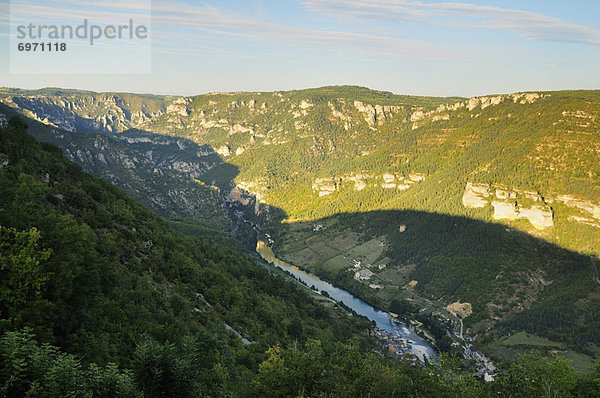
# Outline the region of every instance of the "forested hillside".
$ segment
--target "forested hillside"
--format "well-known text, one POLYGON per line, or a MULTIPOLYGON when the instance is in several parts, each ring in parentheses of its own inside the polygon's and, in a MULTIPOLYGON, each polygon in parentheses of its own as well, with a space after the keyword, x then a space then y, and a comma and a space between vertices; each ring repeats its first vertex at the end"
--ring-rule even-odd
MULTIPOLYGON (((195 179, 222 161, 220 157, 208 146, 200 146, 188 140, 135 131, 111 136, 98 133, 78 133, 47 125, 28 118, 24 118, 29 127, 29 133, 39 140, 60 146, 67 158, 80 164, 85 171, 103 178, 122 188, 130 195, 164 217, 180 220, 190 218, 201 221, 203 225, 212 227, 211 233, 229 231, 233 226, 225 208, 221 194, 195 179)), ((9 119, 17 111, 0 103, 0 118, 9 119)))
MULTIPOLYGON (((79 388, 79 380, 64 380, 64 372, 74 372, 77 363, 84 364, 92 377, 104 377, 107 389, 113 376, 136 386, 150 396, 162 396, 160 391, 170 391, 170 396, 226 395, 235 392, 245 396, 268 347, 277 343, 283 347, 313 339, 332 349, 334 343, 359 335, 371 324, 367 321, 331 311, 311 299, 294 284, 270 272, 255 260, 209 242, 186 237, 170 229, 166 222, 131 199, 109 183, 84 173, 79 166, 63 159, 59 148, 49 144, 39 144, 25 132, 26 123, 15 117, 0 129, 0 258, 1 262, 0 311, 0 330, 5 334, 0 347, 0 391, 9 396, 24 396, 27 389, 35 396, 70 396, 70 388, 79 388), (32 346, 32 332, 40 343, 49 343, 75 356, 66 358, 46 346, 32 346), (118 371, 110 362, 134 373, 118 371), (95 362, 101 369, 86 367, 95 362)), ((87 373, 80 369, 82 379, 87 373)))
MULTIPOLYGON (((427 300, 442 308, 458 302, 470 304, 471 312, 463 314, 468 334, 483 343, 506 337, 508 333, 523 330, 553 339, 591 357, 600 353, 598 313, 598 256, 600 252, 600 95, 598 91, 569 91, 514 93, 465 99, 404 96, 349 85, 283 92, 213 93, 193 97, 157 98, 123 96, 118 108, 125 114, 143 104, 161 108, 127 125, 136 128, 122 133, 125 123, 108 118, 97 131, 137 154, 137 160, 155 164, 135 139, 146 139, 150 133, 209 147, 220 156, 189 179, 217 199, 198 201, 215 206, 204 208, 209 222, 224 214, 218 203, 224 199, 249 205, 252 218, 274 237, 276 254, 347 288, 387 311, 395 299, 427 300), (356 281, 348 270, 356 259, 372 266, 387 266, 369 281, 356 281)), ((61 127, 60 107, 86 120, 95 121, 105 94, 82 92, 27 91, 4 89, 0 101, 27 115, 61 127), (81 107, 80 102, 97 105, 81 107)), ((177 189, 169 183, 161 188, 171 193, 170 198, 195 198, 189 190, 177 189)), ((168 215, 181 217, 181 205, 168 215)), ((194 223, 178 225, 194 230, 194 223)))
POLYGON ((600 395, 600 372, 578 376, 566 360, 556 358, 549 360, 533 354, 503 364, 497 380, 487 385, 464 373, 453 360, 443 356, 440 363, 419 367, 403 361, 392 361, 371 352, 372 343, 363 332, 371 324, 310 299, 305 291, 254 260, 209 242, 190 238, 171 230, 165 222, 107 182, 84 173, 79 166, 63 159, 57 146, 39 143, 26 133, 27 124, 15 116, 0 127, 0 346, 0 395, 10 397, 34 396, 43 397, 115 397, 286 396, 377 397, 413 396, 436 397, 537 396, 545 394, 586 397, 600 395))

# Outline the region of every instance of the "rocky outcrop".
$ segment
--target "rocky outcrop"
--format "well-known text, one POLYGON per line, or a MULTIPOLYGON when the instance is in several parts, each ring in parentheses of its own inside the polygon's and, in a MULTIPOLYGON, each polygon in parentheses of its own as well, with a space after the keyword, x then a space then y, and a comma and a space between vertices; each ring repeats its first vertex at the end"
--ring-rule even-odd
POLYGON ((416 173, 410 173, 408 178, 397 174, 385 173, 382 176, 383 183, 380 186, 384 189, 392 189, 405 190, 411 187, 415 183, 423 181, 427 178, 424 174, 416 173))
POLYGON ((177 98, 172 103, 167 106, 167 113, 174 113, 180 116, 186 117, 190 115, 191 109, 187 105, 192 102, 190 98, 177 98))
POLYGON ((396 188, 397 184, 396 183, 396 179, 402 180, 404 178, 402 177, 398 177, 397 175, 386 173, 385 172, 382 176, 383 181, 385 181, 380 186, 384 189, 392 189, 396 188))
POLYGON ((345 181, 353 182, 354 184, 354 190, 356 191, 360 191, 366 188, 367 186, 367 180, 372 178, 372 176, 368 174, 364 174, 358 173, 360 174, 355 174, 347 175, 342 177, 342 180, 345 181))
POLYGON ((41 94, 35 92, 25 92, 21 95, 9 95, 0 97, 1 102, 13 108, 17 109, 26 116, 51 126, 58 127, 68 131, 115 133, 138 127, 147 122, 164 114, 166 110, 166 101, 160 97, 151 98, 127 94, 76 92, 59 96, 41 94))
POLYGON ((568 221, 574 222, 591 226, 598 228, 600 228, 600 223, 596 222, 596 220, 592 218, 577 216, 572 215, 568 217, 568 221))
POLYGON ((465 109, 471 112, 477 109, 483 110, 488 107, 498 105, 505 101, 510 101, 521 104, 530 104, 539 99, 550 96, 550 94, 538 93, 516 93, 515 94, 479 97, 473 97, 466 100, 457 102, 452 104, 443 104, 434 110, 428 111, 421 109, 417 109, 411 114, 410 121, 413 122, 413 130, 418 128, 424 123, 416 123, 422 121, 424 122, 429 121, 434 122, 450 120, 452 116, 450 112, 456 111, 461 109, 465 109))
POLYGON ((551 208, 545 205, 534 205, 530 208, 527 208, 520 206, 515 202, 507 202, 493 201, 492 205, 494 209, 493 218, 496 220, 501 220, 505 219, 509 220, 526 219, 539 231, 554 225, 553 217, 554 218, 553 212, 551 208))
POLYGON ((520 208, 518 209, 520 217, 528 219, 529 221, 536 229, 541 230, 554 226, 554 222, 553 219, 554 217, 552 209, 550 207, 541 205, 535 205, 530 208, 520 208))
POLYGON ((393 189, 404 190, 409 188, 414 184, 425 180, 426 176, 419 173, 412 173, 407 177, 389 172, 381 174, 381 177, 363 173, 354 173, 340 177, 333 177, 317 178, 312 185, 312 190, 318 193, 319 196, 328 196, 340 188, 344 182, 354 182, 354 191, 359 191, 364 189, 369 185, 368 181, 372 180, 374 187, 378 186, 384 189, 393 189))
POLYGON ((420 182, 425 180, 426 178, 427 177, 423 174, 419 173, 410 173, 409 176, 409 180, 413 182, 420 182))
POLYGON ((395 181, 396 177, 394 174, 384 173, 382 176, 383 179, 385 183, 391 183, 395 181))
POLYGON ((561 202, 570 207, 586 212, 594 218, 600 221, 600 205, 595 204, 590 201, 579 199, 569 195, 560 195, 556 197, 557 201, 561 202))
POLYGON ((339 184, 338 179, 329 177, 327 178, 317 178, 312 185, 312 189, 318 193, 318 196, 327 196, 333 193, 337 188, 339 184))
POLYGON ((483 208, 488 205, 490 197, 494 196, 498 199, 491 202, 494 210, 492 217, 496 220, 508 220, 527 219, 536 229, 541 230, 554 226, 554 214, 552 208, 550 208, 538 192, 514 189, 510 190, 505 187, 499 186, 491 186, 488 184, 474 183, 468 182, 466 186, 462 199, 463 206, 467 208, 483 208), (517 202, 515 198, 522 198, 526 201, 540 202, 541 203, 526 207, 517 202))
POLYGON ((464 107, 470 111, 471 111, 478 107, 484 109, 490 106, 498 105, 507 100, 522 104, 530 104, 541 98, 544 98, 550 96, 550 94, 544 94, 535 92, 533 93, 516 93, 507 95, 489 96, 468 98, 468 100, 453 104, 448 104, 442 105, 436 110, 439 112, 446 110, 455 110, 464 107))
POLYGON ((403 108, 399 106, 394 106, 374 105, 366 104, 360 101, 354 101, 353 103, 356 108, 359 112, 363 114, 364 119, 370 127, 383 124, 387 119, 393 117, 394 113, 396 113, 403 108))
POLYGON ((487 199, 490 195, 490 186, 487 184, 476 184, 468 182, 466 186, 465 191, 462 198, 462 202, 465 207, 470 208, 481 208, 485 207, 488 203, 488 199, 487 199))
POLYGON ((224 157, 227 157, 231 155, 231 154, 230 150, 228 146, 220 146, 216 151, 218 154, 224 157))

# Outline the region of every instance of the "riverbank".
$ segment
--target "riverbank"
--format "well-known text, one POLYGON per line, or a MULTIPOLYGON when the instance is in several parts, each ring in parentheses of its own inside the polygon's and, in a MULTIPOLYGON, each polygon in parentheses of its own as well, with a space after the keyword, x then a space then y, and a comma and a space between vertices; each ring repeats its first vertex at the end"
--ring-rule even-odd
POLYGON ((295 277, 310 287, 314 286, 318 292, 325 292, 334 300, 342 303, 358 314, 364 316, 375 323, 378 329, 384 330, 397 336, 412 341, 410 351, 413 355, 421 360, 436 358, 438 355, 435 349, 421 338, 412 328, 403 323, 397 321, 390 317, 388 313, 382 311, 377 309, 343 289, 334 286, 330 283, 322 280, 316 275, 306 272, 295 266, 277 258, 271 248, 264 241, 258 240, 256 252, 266 261, 290 273, 295 277))

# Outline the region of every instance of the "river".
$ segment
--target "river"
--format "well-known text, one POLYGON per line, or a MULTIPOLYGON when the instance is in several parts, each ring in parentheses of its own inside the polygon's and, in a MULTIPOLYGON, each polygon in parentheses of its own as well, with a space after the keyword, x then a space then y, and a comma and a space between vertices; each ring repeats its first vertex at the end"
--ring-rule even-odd
POLYGON ((418 358, 423 361, 425 357, 431 359, 438 356, 435 350, 415 333, 414 329, 400 322, 393 320, 388 313, 378 310, 345 290, 336 287, 329 283, 322 280, 317 276, 306 272, 293 265, 287 263, 277 258, 270 247, 263 242, 259 240, 256 251, 268 262, 277 266, 289 272, 308 286, 315 286, 318 290, 327 292, 332 299, 343 303, 357 313, 366 317, 370 320, 375 322, 377 327, 405 338, 413 341, 411 351, 418 358))

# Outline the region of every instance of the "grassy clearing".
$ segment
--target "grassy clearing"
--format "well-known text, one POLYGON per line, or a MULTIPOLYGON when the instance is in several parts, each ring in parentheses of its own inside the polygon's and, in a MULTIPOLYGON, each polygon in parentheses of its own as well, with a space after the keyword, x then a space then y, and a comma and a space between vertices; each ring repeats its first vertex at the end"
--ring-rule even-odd
POLYGON ((313 239, 310 243, 309 248, 320 255, 323 260, 332 258, 338 255, 340 251, 330 246, 328 242, 322 239, 313 239))
POLYGON ((336 248, 340 251, 346 251, 351 249, 359 244, 359 237, 356 233, 349 231, 345 231, 344 233, 338 234, 334 236, 328 236, 327 239, 330 243, 331 246, 336 248))
POLYGON ((408 266, 396 268, 388 268, 378 273, 378 276, 384 280, 388 283, 397 286, 404 286, 410 281, 408 276, 415 266, 411 265, 412 266, 408 266))
POLYGON ((521 345, 537 347, 547 347, 564 348, 564 345, 562 343, 554 342, 545 338, 539 337, 535 335, 524 332, 519 332, 515 334, 508 337, 500 343, 507 346, 521 346, 521 345))
POLYGON ((347 258, 346 259, 343 255, 339 255, 337 256, 332 258, 326 262, 325 261, 324 268, 325 268, 329 270, 337 270, 341 268, 346 268, 352 266, 352 262, 347 258))
POLYGON ((555 342, 535 335, 524 332, 519 332, 496 343, 491 343, 484 348, 485 351, 490 353, 497 358, 508 359, 512 359, 518 354, 528 353, 535 350, 547 355, 558 355, 571 361, 575 370, 581 373, 589 373, 596 365, 596 361, 592 357, 566 348, 565 344, 559 342, 555 342))
POLYGON ((360 245, 355 247, 348 251, 348 255, 361 259, 365 262, 370 263, 374 263, 377 259, 381 257, 385 249, 385 244, 383 243, 383 239, 372 239, 360 245))
POLYGON ((293 264, 309 268, 313 268, 315 264, 319 263, 322 257, 317 253, 312 250, 308 247, 307 247, 299 251, 291 253, 286 253, 283 257, 285 260, 293 264))
POLYGON ((569 350, 568 351, 559 353, 557 354, 571 361, 576 371, 583 373, 588 373, 593 370, 596 365, 597 361, 590 357, 590 356, 569 350))

